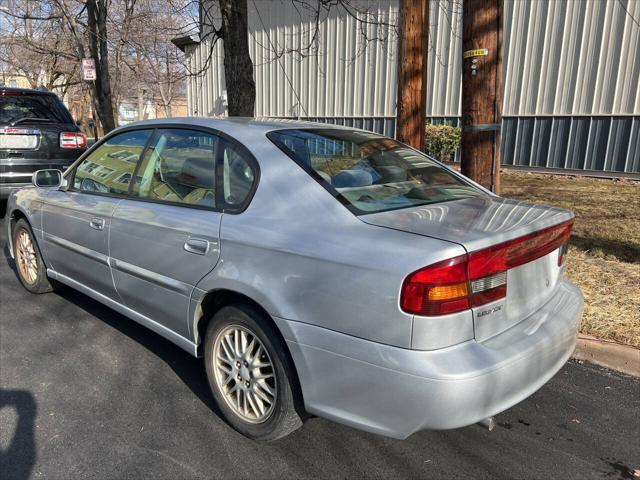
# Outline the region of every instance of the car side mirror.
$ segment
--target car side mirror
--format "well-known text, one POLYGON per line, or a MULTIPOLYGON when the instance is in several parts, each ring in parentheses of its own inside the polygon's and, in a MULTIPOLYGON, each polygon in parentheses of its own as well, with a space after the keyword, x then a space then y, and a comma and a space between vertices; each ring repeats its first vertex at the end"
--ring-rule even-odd
POLYGON ((64 186, 66 182, 63 177, 62 171, 55 169, 46 169, 42 170, 39 170, 34 173, 32 178, 32 182, 36 187, 57 188, 64 186))

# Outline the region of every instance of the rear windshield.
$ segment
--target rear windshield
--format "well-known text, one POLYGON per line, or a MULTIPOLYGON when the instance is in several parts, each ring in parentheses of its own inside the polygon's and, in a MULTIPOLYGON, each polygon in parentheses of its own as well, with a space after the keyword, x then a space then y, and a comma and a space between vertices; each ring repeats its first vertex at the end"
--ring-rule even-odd
POLYGON ((370 213, 429 204, 476 196, 486 195, 482 191, 429 157, 389 138, 368 132, 333 129, 306 129, 302 130, 281 130, 268 133, 267 137, 292 158, 353 212, 357 214, 370 213))
POLYGON ((52 95, 36 94, 0 94, 0 125, 9 125, 22 119, 26 120, 19 123, 29 123, 28 119, 39 119, 32 122, 74 123, 65 108, 57 98, 52 95))

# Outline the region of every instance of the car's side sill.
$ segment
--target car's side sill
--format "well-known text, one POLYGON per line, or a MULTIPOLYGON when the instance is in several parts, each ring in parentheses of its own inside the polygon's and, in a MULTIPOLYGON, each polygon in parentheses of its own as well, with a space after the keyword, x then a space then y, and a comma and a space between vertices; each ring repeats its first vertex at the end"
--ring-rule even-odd
POLYGON ((197 356, 197 345, 193 342, 185 338, 151 319, 138 313, 130 308, 117 302, 94 290, 64 275, 60 274, 49 268, 47 268, 47 275, 51 278, 78 290, 92 298, 102 303, 123 315, 137 322, 155 332, 185 350, 193 356, 197 356))

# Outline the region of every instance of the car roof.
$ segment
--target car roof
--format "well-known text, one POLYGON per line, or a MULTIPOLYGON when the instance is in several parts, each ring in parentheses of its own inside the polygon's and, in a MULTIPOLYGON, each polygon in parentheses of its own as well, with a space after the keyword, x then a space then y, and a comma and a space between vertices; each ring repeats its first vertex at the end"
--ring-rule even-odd
POLYGON ((36 95, 55 95, 55 93, 47 90, 43 90, 23 88, 3 86, 0 86, 0 94, 3 92, 7 92, 23 94, 36 95))
POLYGON ((126 125, 126 127, 163 125, 172 124, 183 126, 198 126, 212 128, 235 137, 245 134, 254 134, 259 132, 264 133, 275 130, 288 129, 299 129, 310 128, 360 130, 356 128, 315 122, 303 121, 291 119, 274 119, 246 117, 226 117, 222 118, 204 117, 175 117, 169 118, 138 121, 126 125))

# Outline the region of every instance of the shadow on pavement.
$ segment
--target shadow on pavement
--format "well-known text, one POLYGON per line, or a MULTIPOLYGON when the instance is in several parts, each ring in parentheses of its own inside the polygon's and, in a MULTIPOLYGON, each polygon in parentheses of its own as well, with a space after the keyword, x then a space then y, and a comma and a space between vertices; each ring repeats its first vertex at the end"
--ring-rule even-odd
POLYGON ((221 419, 221 413, 211 395, 202 359, 195 358, 169 341, 151 331, 145 327, 105 306, 89 297, 69 287, 62 286, 57 294, 86 312, 90 315, 102 321, 133 340, 154 354, 172 368, 177 375, 196 396, 221 419))
MULTIPOLYGON (((178 376, 193 393, 220 418, 220 412, 211 395, 202 360, 193 357, 167 340, 133 321, 72 288, 61 285, 56 294, 79 307, 90 315, 102 321, 149 350, 173 369, 178 376)), ((2 257, 0 261, 5 261, 19 282, 15 265, 9 254, 9 250, 4 231, 0 231, 0 244, 2 251, 2 257)), ((4 230, 4 222, 2 218, 5 213, 3 209, 0 216, 0 228, 4 230)), ((6 202, 0 202, 0 210, 5 208, 6 202)))
POLYGON ((37 412, 37 406, 33 395, 27 390, 10 390, 0 389, 0 411, 6 408, 14 408, 17 416, 15 432, 6 449, 0 449, 0 470, 3 478, 11 478, 22 479, 29 478, 36 461, 35 438, 35 420, 37 412))

